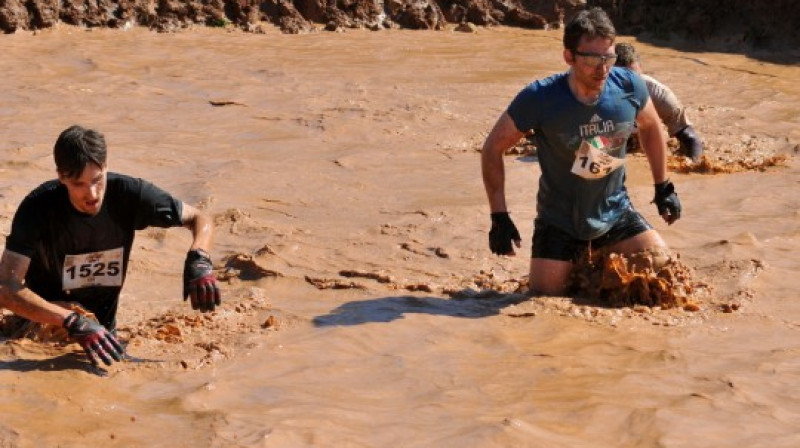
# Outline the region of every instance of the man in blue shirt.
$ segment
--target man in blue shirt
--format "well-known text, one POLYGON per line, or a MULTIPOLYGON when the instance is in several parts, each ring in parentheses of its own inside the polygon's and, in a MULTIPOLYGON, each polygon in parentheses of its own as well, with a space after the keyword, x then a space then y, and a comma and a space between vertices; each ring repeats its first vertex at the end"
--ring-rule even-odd
POLYGON ((634 128, 638 126, 641 142, 649 162, 655 185, 655 202, 662 216, 669 225, 680 217, 681 206, 673 185, 667 178, 665 141, 660 129, 660 121, 642 78, 632 71, 613 67, 616 56, 614 49, 615 29, 607 15, 599 7, 579 12, 565 28, 563 56, 571 70, 530 83, 518 94, 494 126, 482 148, 482 173, 491 210, 492 226, 489 236, 491 252, 501 255, 515 255, 513 243, 520 248, 521 238, 508 213, 504 189, 505 179, 503 154, 527 132, 533 131, 542 173, 540 178, 529 281, 531 294, 565 295, 574 262, 587 247, 600 248, 626 254, 666 245, 662 238, 632 206, 625 185, 625 161, 627 140, 634 128))

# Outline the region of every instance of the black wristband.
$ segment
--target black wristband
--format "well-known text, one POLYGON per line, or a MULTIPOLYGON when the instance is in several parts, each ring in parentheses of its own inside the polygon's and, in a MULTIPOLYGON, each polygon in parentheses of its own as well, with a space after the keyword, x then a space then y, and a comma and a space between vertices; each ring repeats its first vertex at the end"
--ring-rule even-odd
POLYGON ((198 260, 204 259, 205 260, 211 261, 211 257, 205 250, 201 249, 193 249, 189 250, 186 257, 188 262, 192 262, 198 260))
POLYGON ((654 184, 655 190, 656 198, 666 197, 675 192, 674 188, 674 184, 668 179, 663 182, 654 184))
POLYGON ((510 217, 509 212, 505 211, 506 212, 493 212, 490 214, 492 222, 508 222, 510 221, 510 217))
POLYGON ((65 317, 62 323, 62 327, 66 329, 69 329, 79 318, 79 317, 78 313, 74 312, 73 312, 66 317, 65 317))

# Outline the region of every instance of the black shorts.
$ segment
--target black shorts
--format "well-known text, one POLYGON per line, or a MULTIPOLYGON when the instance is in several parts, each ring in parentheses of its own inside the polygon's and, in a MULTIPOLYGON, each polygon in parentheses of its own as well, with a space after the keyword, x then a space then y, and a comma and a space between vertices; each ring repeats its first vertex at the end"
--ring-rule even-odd
POLYGON ((614 244, 640 234, 653 228, 639 213, 632 208, 628 208, 610 230, 603 235, 592 240, 581 240, 574 238, 562 230, 546 223, 537 218, 534 222, 534 233, 532 239, 532 258, 540 258, 567 261, 576 261, 588 247, 590 243, 593 249, 614 244))

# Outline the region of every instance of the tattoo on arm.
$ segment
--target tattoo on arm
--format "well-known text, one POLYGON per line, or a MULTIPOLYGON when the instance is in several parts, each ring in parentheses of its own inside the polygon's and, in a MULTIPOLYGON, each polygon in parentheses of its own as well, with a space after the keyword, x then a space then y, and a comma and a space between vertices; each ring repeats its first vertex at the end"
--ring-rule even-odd
POLYGON ((24 279, 28 269, 30 262, 29 258, 9 250, 5 250, 0 261, 0 283, 11 293, 17 293, 24 288, 24 279))

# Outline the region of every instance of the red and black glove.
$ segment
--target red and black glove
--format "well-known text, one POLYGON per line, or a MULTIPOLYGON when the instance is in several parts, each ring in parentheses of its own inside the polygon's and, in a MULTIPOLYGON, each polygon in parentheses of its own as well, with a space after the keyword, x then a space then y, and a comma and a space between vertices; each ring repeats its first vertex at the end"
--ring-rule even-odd
POLYGON ((220 292, 213 273, 213 265, 209 256, 205 251, 198 249, 188 251, 185 263, 183 276, 184 284, 183 293, 184 301, 191 296, 191 305, 193 309, 198 309, 203 312, 209 311, 214 311, 215 307, 221 304, 220 292))
POLYGON ((124 353, 124 349, 115 336, 100 324, 80 314, 73 312, 64 319, 63 326, 66 330, 71 338, 75 339, 82 347, 93 365, 99 365, 98 358, 102 360, 106 365, 112 365, 112 359, 118 362, 122 360, 124 353))

